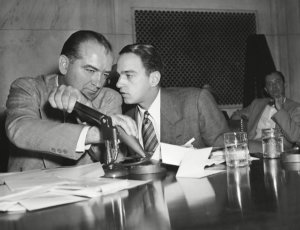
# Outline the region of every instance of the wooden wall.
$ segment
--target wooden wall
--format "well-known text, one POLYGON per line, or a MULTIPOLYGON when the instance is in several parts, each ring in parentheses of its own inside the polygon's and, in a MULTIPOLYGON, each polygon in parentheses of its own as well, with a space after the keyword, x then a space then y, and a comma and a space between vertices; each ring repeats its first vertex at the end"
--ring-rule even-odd
POLYGON ((1 80, 0 89, 0 112, 4 111, 9 88, 12 81, 21 76, 35 76, 40 74, 53 72, 56 68, 58 58, 63 42, 73 32, 80 29, 91 29, 103 33, 112 43, 116 54, 124 45, 134 42, 134 31, 132 13, 132 9, 145 7, 169 9, 201 9, 236 10, 256 11, 257 15, 257 21, 258 33, 265 33, 277 68, 282 70, 288 79, 287 95, 300 102, 300 92, 298 88, 300 84, 300 41, 300 5, 299 0, 182 0, 58 0, 0 0, 0 76, 1 80))

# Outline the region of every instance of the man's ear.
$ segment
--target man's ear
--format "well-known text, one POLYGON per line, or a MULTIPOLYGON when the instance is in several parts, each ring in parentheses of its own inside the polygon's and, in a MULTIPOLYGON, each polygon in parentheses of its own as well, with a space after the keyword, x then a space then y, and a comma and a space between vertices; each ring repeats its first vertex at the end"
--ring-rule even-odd
POLYGON ((64 55, 60 55, 59 60, 59 69, 61 73, 61 74, 65 75, 66 74, 68 70, 69 62, 70 62, 68 57, 64 55))
POLYGON ((161 78, 161 75, 159 71, 155 71, 151 73, 150 74, 150 84, 152 87, 156 87, 159 83, 161 78))

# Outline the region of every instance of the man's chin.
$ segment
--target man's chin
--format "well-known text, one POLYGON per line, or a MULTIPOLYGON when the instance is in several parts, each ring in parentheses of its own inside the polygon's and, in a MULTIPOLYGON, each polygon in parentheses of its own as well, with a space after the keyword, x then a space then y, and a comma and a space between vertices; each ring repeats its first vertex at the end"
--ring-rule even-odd
POLYGON ((129 99, 130 98, 124 98, 124 103, 127 104, 134 104, 134 101, 129 99))
POLYGON ((99 95, 100 91, 100 89, 94 92, 92 92, 82 91, 82 93, 88 100, 92 101, 99 95))

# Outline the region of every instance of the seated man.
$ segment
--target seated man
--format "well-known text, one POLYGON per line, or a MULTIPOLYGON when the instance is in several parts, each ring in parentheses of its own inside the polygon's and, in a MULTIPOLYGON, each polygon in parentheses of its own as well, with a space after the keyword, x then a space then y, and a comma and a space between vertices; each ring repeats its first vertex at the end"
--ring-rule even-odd
POLYGON ((137 104, 136 108, 128 112, 136 120, 138 128, 139 140, 146 152, 157 152, 159 148, 159 143, 163 142, 178 145, 183 145, 194 137, 193 147, 200 148, 208 146, 223 146, 223 133, 229 130, 227 123, 223 115, 217 107, 215 100, 208 90, 195 88, 161 88, 160 84, 163 73, 163 64, 160 56, 154 47, 150 45, 137 44, 133 44, 124 47, 121 51, 117 63, 117 71, 119 74, 119 79, 117 85, 126 104, 137 104))
POLYGON ((261 144, 262 129, 269 128, 276 128, 281 131, 284 137, 284 149, 286 150, 292 148, 293 144, 300 142, 300 104, 285 97, 285 79, 282 73, 278 71, 275 71, 265 76, 265 90, 269 96, 268 98, 256 99, 247 107, 241 110, 237 111, 232 115, 231 119, 239 119, 243 116, 248 119, 247 131, 248 135, 250 152, 262 152, 262 142, 261 144))
POLYGON ((92 151, 86 152, 91 145, 103 142, 100 130, 96 127, 90 127, 83 124, 78 124, 77 119, 71 115, 76 101, 80 102, 112 117, 114 124, 119 125, 129 134, 136 135, 136 124, 131 118, 121 115, 112 115, 121 113, 121 97, 116 91, 103 87, 113 62, 111 45, 103 35, 92 31, 77 31, 68 38, 63 47, 58 61, 60 74, 46 75, 39 76, 35 78, 29 77, 20 78, 12 83, 7 102, 6 132, 9 139, 17 148, 9 154, 8 171, 20 171, 32 169, 50 168, 58 166, 84 164, 98 160, 92 151))

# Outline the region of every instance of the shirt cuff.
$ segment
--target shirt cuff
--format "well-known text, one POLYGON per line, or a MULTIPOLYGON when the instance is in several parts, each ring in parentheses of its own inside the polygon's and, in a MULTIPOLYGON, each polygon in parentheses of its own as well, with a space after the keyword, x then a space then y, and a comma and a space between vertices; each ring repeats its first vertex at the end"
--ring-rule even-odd
POLYGON ((79 137, 76 148, 76 152, 84 152, 84 151, 89 149, 91 145, 90 144, 86 145, 85 146, 85 142, 88 130, 89 130, 90 126, 85 126, 82 130, 79 137))

